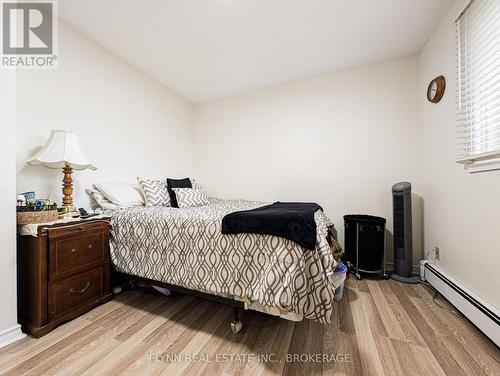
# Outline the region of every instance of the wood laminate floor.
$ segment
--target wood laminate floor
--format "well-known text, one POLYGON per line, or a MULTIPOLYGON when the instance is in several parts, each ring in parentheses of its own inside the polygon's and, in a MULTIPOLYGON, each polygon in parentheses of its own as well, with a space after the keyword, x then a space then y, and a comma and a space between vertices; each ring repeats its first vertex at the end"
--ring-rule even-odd
POLYGON ((0 350, 0 373, 12 375, 41 375, 50 374, 73 375, 160 375, 219 375, 249 375, 272 374, 299 375, 472 375, 477 376, 500 375, 500 350, 479 332, 470 322, 451 313, 451 307, 441 297, 437 300, 441 307, 432 301, 433 291, 424 285, 404 285, 391 280, 357 280, 351 277, 347 280, 343 301, 336 305, 331 326, 325 326, 309 320, 296 323, 250 311, 243 314, 244 328, 239 334, 232 334, 229 328, 232 311, 230 307, 186 296, 165 297, 132 291, 122 293, 113 300, 62 326, 40 339, 26 338, 0 350))

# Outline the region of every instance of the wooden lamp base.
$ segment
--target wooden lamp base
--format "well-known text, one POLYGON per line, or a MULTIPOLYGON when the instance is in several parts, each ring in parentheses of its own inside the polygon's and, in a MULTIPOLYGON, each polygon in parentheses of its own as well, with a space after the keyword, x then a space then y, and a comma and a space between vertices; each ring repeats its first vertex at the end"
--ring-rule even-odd
POLYGON ((73 190, 73 185, 72 174, 73 170, 70 164, 66 163, 65 167, 63 169, 64 176, 63 181, 63 187, 62 189, 64 197, 63 198, 63 206, 58 209, 60 219, 69 218, 77 218, 81 215, 73 204, 73 200, 72 196, 73 190))
POLYGON ((80 217, 80 213, 74 205, 69 206, 63 205, 62 207, 58 208, 58 218, 61 219, 74 218, 78 218, 80 217))

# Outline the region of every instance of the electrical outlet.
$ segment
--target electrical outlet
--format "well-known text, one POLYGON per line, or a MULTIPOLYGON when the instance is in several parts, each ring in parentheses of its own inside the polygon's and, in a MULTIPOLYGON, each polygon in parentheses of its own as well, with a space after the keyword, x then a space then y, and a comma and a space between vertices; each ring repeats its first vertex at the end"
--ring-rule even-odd
POLYGON ((440 253, 441 255, 440 248, 437 246, 435 246, 434 251, 436 260, 440 260, 440 253))

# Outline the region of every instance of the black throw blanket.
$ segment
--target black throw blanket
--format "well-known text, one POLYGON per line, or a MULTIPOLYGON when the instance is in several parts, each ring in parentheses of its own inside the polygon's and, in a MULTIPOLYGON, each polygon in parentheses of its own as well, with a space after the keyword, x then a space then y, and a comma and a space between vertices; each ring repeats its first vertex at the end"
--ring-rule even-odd
POLYGON ((316 223, 314 219, 315 212, 322 209, 318 204, 312 203, 277 202, 272 204, 250 210, 235 212, 227 215, 223 218, 222 225, 222 233, 227 234, 248 233, 265 234, 279 236, 294 241, 306 249, 311 250, 315 249, 316 239, 316 223))

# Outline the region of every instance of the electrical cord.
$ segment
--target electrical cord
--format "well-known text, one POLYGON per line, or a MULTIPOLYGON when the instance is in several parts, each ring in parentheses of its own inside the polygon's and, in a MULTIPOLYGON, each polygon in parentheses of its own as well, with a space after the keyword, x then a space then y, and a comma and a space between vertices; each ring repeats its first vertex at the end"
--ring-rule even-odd
MULTIPOLYGON (((440 294, 439 294, 438 290, 434 288, 431 284, 425 281, 425 269, 426 271, 425 267, 423 270, 423 274, 422 279, 420 283, 425 285, 428 286, 433 289, 434 293, 433 297, 432 298, 432 302, 442 309, 450 313, 459 318, 464 318, 465 316, 458 311, 453 309, 451 309, 441 304, 436 300, 440 294)), ((427 260, 427 257, 433 250, 427 252, 425 257, 427 260)), ((434 260, 429 263, 434 264, 435 264, 436 259, 434 258, 434 260)))
POLYGON ((438 291, 435 288, 434 290, 434 295, 432 299, 433 303, 435 304, 442 309, 450 313, 459 318, 464 318, 465 316, 458 311, 449 308, 441 304, 436 300, 439 295, 440 295, 438 291))

